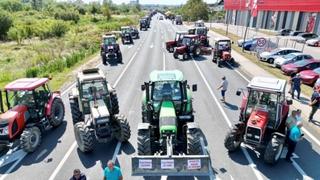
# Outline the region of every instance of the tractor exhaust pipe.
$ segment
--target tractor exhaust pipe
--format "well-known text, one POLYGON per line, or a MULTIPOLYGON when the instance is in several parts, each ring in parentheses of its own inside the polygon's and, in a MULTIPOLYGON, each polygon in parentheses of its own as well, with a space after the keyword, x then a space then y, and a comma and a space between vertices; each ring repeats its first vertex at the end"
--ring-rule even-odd
POLYGON ((3 101, 2 92, 0 89, 0 112, 3 113, 4 113, 3 101))

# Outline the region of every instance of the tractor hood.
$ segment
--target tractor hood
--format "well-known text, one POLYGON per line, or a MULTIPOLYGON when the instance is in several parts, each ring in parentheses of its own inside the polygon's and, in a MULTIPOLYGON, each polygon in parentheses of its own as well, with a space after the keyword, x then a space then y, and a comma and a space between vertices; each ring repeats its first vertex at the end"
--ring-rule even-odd
POLYGON ((27 111, 27 106, 23 105, 20 105, 16 106, 2 114, 0 114, 0 123, 3 127, 6 124, 10 124, 8 123, 16 119, 20 112, 21 113, 25 113, 23 112, 27 111))
POLYGON ((248 121, 248 127, 254 127, 262 130, 263 132, 266 127, 268 122, 268 112, 266 110, 258 108, 256 108, 251 114, 248 121))
POLYGON ((174 134, 177 132, 176 119, 176 115, 174 103, 171 101, 163 101, 161 104, 159 116, 159 120, 160 134, 174 134))
POLYGON ((95 124, 103 124, 109 122, 109 119, 110 115, 107 107, 102 99, 100 100, 94 101, 90 101, 90 103, 91 117, 92 117, 94 121, 92 122, 95 124))
POLYGON ((176 53, 181 54, 185 53, 187 48, 188 47, 184 45, 180 47, 177 47, 176 49, 176 53))
POLYGON ((166 46, 171 46, 175 44, 175 41, 173 40, 169 41, 167 41, 166 44, 166 46))

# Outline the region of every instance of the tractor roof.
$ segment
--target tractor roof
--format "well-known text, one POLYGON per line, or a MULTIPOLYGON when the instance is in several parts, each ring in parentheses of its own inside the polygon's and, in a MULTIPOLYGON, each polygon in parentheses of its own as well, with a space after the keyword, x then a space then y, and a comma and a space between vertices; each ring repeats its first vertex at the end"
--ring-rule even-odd
POLYGON ((131 27, 129 26, 122 26, 121 29, 129 29, 131 27))
POLYGON ((104 80, 105 78, 105 76, 103 72, 98 68, 94 68, 90 69, 86 69, 80 72, 78 72, 78 76, 77 76, 80 82, 87 81, 100 80, 104 80))
POLYGON ((230 41, 230 39, 226 37, 220 38, 222 37, 218 37, 214 39, 216 42, 219 41, 230 41))
POLYGON ((248 85, 248 88, 260 90, 262 91, 275 92, 277 93, 278 92, 282 93, 285 92, 286 85, 286 81, 282 79, 273 78, 265 77, 254 77, 250 82, 248 85))
POLYGON ((188 34, 188 31, 177 31, 176 34, 188 34))
POLYGON ((150 79, 152 82, 159 81, 182 81, 183 79, 183 75, 181 71, 177 70, 163 71, 155 70, 150 73, 150 79))
POLYGON ((103 38, 116 38, 116 36, 112 34, 108 35, 110 34, 105 34, 107 35, 103 35, 103 38))
POLYGON ((50 80, 47 78, 20 78, 22 79, 18 79, 10 83, 5 86, 5 90, 9 90, 18 91, 20 90, 25 91, 30 91, 35 89, 47 83, 50 80))
POLYGON ((198 36, 199 35, 195 35, 187 34, 189 35, 184 35, 184 39, 185 37, 188 38, 197 38, 198 36))

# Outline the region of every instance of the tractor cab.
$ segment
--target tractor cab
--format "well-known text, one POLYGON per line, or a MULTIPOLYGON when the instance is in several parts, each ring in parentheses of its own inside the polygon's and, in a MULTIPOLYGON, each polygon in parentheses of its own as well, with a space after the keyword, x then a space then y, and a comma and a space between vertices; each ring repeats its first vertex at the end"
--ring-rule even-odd
POLYGON ((219 67, 220 67, 222 63, 228 62, 232 64, 235 62, 231 55, 231 44, 232 44, 230 39, 228 38, 216 38, 215 40, 213 52, 213 62, 217 63, 219 67))
POLYGON ((200 43, 201 43, 205 46, 209 46, 209 38, 207 34, 208 32, 208 28, 206 27, 196 27, 188 30, 189 34, 197 35, 199 37, 200 41, 200 43))
POLYGON ((194 26, 197 27, 205 27, 204 21, 203 20, 199 20, 195 22, 194 26))
POLYGON ((116 40, 117 42, 117 40, 115 35, 105 35, 102 37, 103 45, 110 45, 117 44, 116 40))
POLYGON ((122 28, 120 29, 122 34, 130 34, 131 32, 131 28, 128 26, 122 26, 124 27, 120 27, 122 28))
POLYGON ((181 46, 181 43, 184 36, 188 34, 188 32, 186 31, 177 31, 175 35, 175 39, 170 41, 167 41, 166 44, 166 48, 170 53, 174 52, 174 48, 177 47, 181 46))

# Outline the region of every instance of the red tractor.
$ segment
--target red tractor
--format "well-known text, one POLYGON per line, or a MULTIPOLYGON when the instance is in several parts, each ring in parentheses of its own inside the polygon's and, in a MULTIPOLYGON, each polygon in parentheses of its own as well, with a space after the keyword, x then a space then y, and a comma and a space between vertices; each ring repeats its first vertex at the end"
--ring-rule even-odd
POLYGON ((196 27, 191 29, 190 30, 189 28, 188 33, 191 34, 199 36, 200 42, 203 46, 207 46, 208 48, 209 44, 209 36, 207 35, 208 33, 208 28, 206 27, 196 27))
POLYGON ((179 58, 179 54, 183 56, 183 60, 188 60, 191 56, 191 55, 195 57, 202 55, 210 55, 211 53, 211 48, 206 47, 201 44, 200 41, 199 36, 195 35, 185 35, 182 40, 181 45, 181 46, 176 48, 173 54, 174 58, 177 59, 179 58))
POLYGON ((59 92, 51 92, 47 84, 49 80, 48 78, 23 78, 14 81, 5 86, 4 96, 0 93, 0 107, 1 112, 0 119, 0 148, 4 149, 17 140, 19 140, 21 149, 27 152, 34 152, 41 142, 41 135, 43 131, 59 126, 63 121, 65 113, 64 105, 59 92), (3 98, 5 98, 5 105, 4 107, 3 98))
POLYGON ((231 64, 234 64, 235 62, 234 58, 231 55, 231 40, 228 38, 216 38, 215 40, 215 44, 213 50, 213 62, 217 63, 218 67, 221 67, 222 64, 226 64, 227 62, 231 64))
POLYGON ((167 51, 170 51, 168 52, 172 53, 174 52, 174 48, 178 47, 180 46, 182 42, 183 36, 188 34, 188 32, 186 31, 178 31, 177 33, 176 31, 175 39, 170 41, 166 42, 166 47, 167 51))
MULTIPOLYGON (((240 111, 240 120, 227 135, 224 142, 225 147, 227 148, 229 152, 233 152, 239 149, 241 142, 249 145, 260 152, 266 163, 270 164, 274 164, 278 162, 281 156, 286 141, 287 129, 285 123, 288 116, 289 107, 292 103, 292 99, 289 97, 285 97, 286 85, 286 80, 262 77, 254 77, 247 87, 248 93, 244 94, 242 100, 240 111)), ((237 90, 237 95, 241 95, 241 91, 237 90)))

